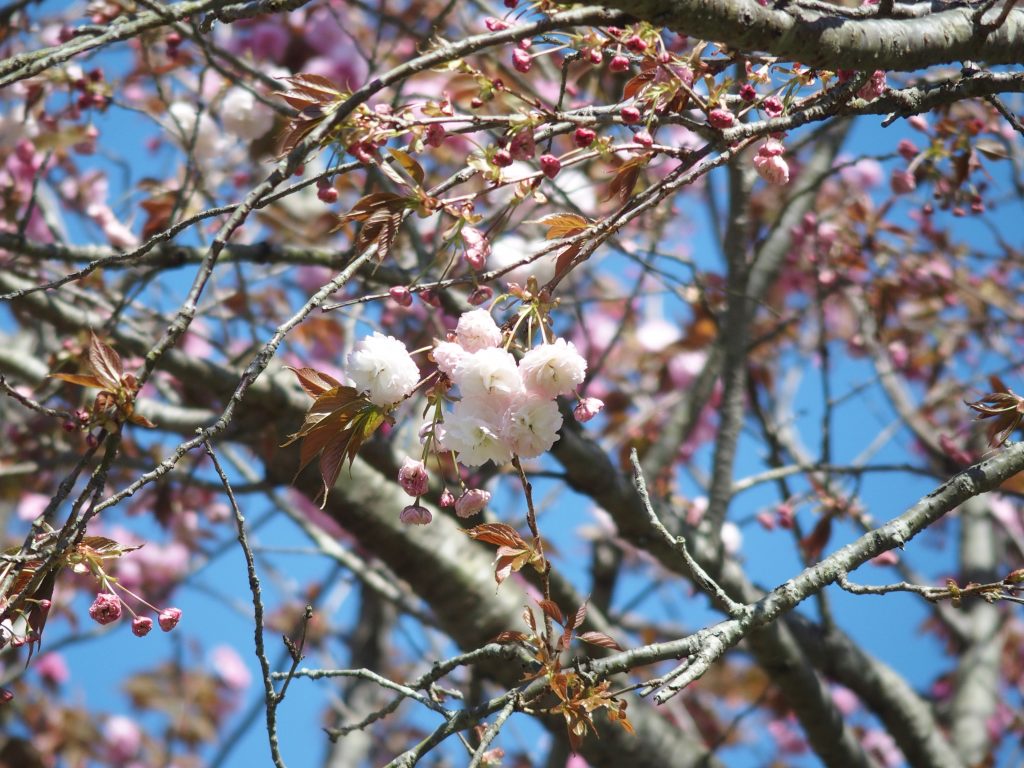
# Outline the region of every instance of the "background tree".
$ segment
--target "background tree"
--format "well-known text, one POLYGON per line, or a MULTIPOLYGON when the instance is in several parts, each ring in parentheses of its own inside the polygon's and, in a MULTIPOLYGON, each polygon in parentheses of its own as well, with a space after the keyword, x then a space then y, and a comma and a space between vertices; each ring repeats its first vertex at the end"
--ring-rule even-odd
POLYGON ((0 73, 0 289, 2 293, 0 509, 10 541, 0 568, 3 764, 220 765, 241 754, 242 733, 262 722, 274 765, 453 764, 660 766, 820 763, 832 766, 1014 765, 1021 736, 1023 525, 1019 505, 1024 447, 1012 443, 1024 406, 1010 386, 1019 374, 1024 14, 1011 0, 933 4, 663 0, 592 7, 436 2, 101 0, 71 7, 19 0, 5 4, 0 73), (129 715, 83 706, 61 652, 86 639, 93 643, 133 706, 129 715), (261 692, 245 710, 249 648, 221 644, 223 619, 193 602, 205 590, 236 610, 244 588, 261 692), (326 735, 296 737, 283 725, 298 686, 324 700, 326 735), (236 581, 205 577, 233 554, 236 581), (304 563, 275 544, 305 538, 304 563), (118 662, 145 654, 142 670, 118 662))

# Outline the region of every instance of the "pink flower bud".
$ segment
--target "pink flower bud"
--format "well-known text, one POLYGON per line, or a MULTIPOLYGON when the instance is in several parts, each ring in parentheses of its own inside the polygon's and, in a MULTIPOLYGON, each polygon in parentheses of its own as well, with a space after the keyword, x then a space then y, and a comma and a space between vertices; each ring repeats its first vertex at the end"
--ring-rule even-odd
POLYGON ((918 148, 914 143, 907 139, 901 139, 898 144, 897 151, 906 161, 910 162, 918 155, 918 148))
POLYGON ((398 481, 405 492, 412 497, 418 497, 424 495, 429 487, 429 475, 423 462, 406 457, 398 473, 398 481))
POLYGON ((536 144, 531 130, 523 130, 514 135, 511 140, 509 146, 509 150, 511 155, 514 160, 527 160, 532 159, 536 151, 536 144))
POLYGON ((172 607, 173 608, 167 608, 160 612, 157 620, 162 631, 169 632, 175 628, 179 622, 182 614, 180 609, 172 607))
POLYGON ((727 109, 719 108, 711 110, 708 114, 708 123, 713 127, 720 129, 725 129, 731 127, 734 123, 734 116, 732 112, 727 109))
POLYGON ((555 156, 550 154, 546 154, 539 157, 539 162, 544 175, 552 179, 556 177, 561 169, 561 161, 555 156))
POLYGON ((753 161, 759 175, 772 185, 783 185, 789 182, 789 169, 788 165, 781 155, 784 151, 782 144, 775 140, 768 140, 759 150, 753 161))
POLYGON ((453 494, 449 489, 445 488, 440 498, 439 503, 442 508, 452 507, 455 503, 455 498, 453 494))
POLYGON ((429 146, 436 148, 440 147, 443 143, 447 135, 446 131, 442 124, 438 123, 433 123, 428 126, 425 139, 425 143, 429 146))
POLYGON ((492 17, 486 17, 484 23, 489 32, 495 32, 507 29, 511 26, 508 22, 492 17))
POLYGON ((639 35, 633 35, 625 41, 626 47, 631 51, 635 53, 642 53, 647 50, 648 45, 639 35))
POLYGON ((338 191, 332 187, 328 187, 324 188, 318 189, 317 196, 318 199, 326 204, 332 204, 338 201, 339 195, 338 191))
POLYGON ((412 303, 412 295, 408 288, 404 286, 394 286, 389 289, 389 294, 392 300, 393 300, 402 307, 409 307, 412 303))
POLYGON ((151 618, 142 616, 136 616, 132 622, 132 633, 138 637, 144 637, 153 629, 153 622, 151 618))
POLYGON ((491 252, 491 245, 486 236, 474 227, 467 226, 462 229, 461 233, 465 249, 465 255, 467 260, 474 269, 481 270, 485 268, 487 259, 491 252))
POLYGON ((513 163, 513 159, 509 150, 505 149, 498 149, 495 153, 493 159, 494 164, 499 167, 508 167, 513 163))
POLYGON ((596 134, 594 130, 584 127, 580 127, 575 130, 573 138, 575 145, 580 148, 584 148, 590 145, 594 141, 596 134))
POLYGON ((629 60, 627 57, 621 54, 617 54, 610 59, 609 67, 612 72, 624 72, 628 70, 630 65, 629 60))
POLYGON ((102 625, 106 625, 118 620, 121 616, 122 612, 122 607, 121 602, 115 594, 109 593, 99 593, 90 607, 89 612, 90 617, 98 623, 102 625))
POLYGON ((622 108, 620 113, 624 123, 629 124, 633 124, 639 122, 641 118, 641 112, 634 106, 627 106, 622 108))
POLYGON ((462 518, 466 518, 478 513, 486 507, 491 497, 490 493, 484 490, 476 489, 471 489, 462 494, 455 503, 455 510, 457 515, 462 518))
POLYGON ((751 102, 756 98, 756 90, 750 83, 744 83, 739 90, 739 95, 744 101, 751 102))
POLYGON ((417 504, 412 504, 404 508, 400 514, 400 521, 406 525, 425 525, 431 522, 432 516, 429 510, 417 504))
POLYGON ((597 416, 604 407, 604 402, 598 398, 592 397, 587 397, 580 400, 573 412, 576 420, 581 423, 587 422, 597 416))
POLYGON ((921 115, 914 115, 907 119, 908 124, 913 128, 921 132, 927 133, 929 129, 929 126, 926 118, 921 115))
POLYGON ((767 97, 762 104, 762 109, 771 117, 778 117, 783 113, 784 109, 783 103, 776 97, 767 97))
POLYGON ((530 69, 532 65, 532 58, 527 52, 520 48, 516 48, 513 52, 512 60, 513 62, 513 66, 519 73, 527 73, 530 69))
POLYGON ((594 65, 600 65, 603 61, 603 52, 598 48, 591 48, 586 51, 585 56, 590 63, 594 65))
POLYGON ((894 194, 901 195, 910 193, 916 189, 916 181, 913 173, 908 170, 894 170, 890 180, 890 185, 894 194))
POLYGON ((886 75, 884 71, 880 70, 876 70, 872 74, 868 82, 859 90, 857 95, 861 98, 870 101, 881 96, 884 92, 886 87, 886 75))
POLYGON ((653 136, 646 130, 640 130, 634 136, 634 141, 644 147, 651 147, 654 142, 653 136))

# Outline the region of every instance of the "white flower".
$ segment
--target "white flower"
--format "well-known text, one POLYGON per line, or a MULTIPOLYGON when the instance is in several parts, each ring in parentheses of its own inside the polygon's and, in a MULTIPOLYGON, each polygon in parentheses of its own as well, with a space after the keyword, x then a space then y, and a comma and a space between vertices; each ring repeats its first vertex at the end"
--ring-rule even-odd
POLYGON ((490 348, 477 351, 467 356, 454 368, 453 380, 460 390, 463 397, 476 398, 498 398, 490 400, 491 407, 500 413, 508 405, 508 400, 524 391, 523 383, 514 357, 504 349, 496 348, 490 348))
POLYGON ((457 451, 459 460, 466 466, 480 466, 489 460, 500 466, 511 459, 512 452, 500 435, 498 427, 492 420, 495 410, 487 398, 468 398, 464 397, 447 417, 444 423, 437 428, 438 442, 443 451, 457 451))
POLYGON ((224 127, 230 132, 243 139, 254 140, 263 136, 273 127, 274 119, 274 114, 270 108, 256 99, 252 93, 244 89, 235 87, 229 90, 223 100, 221 114, 224 127))
POLYGON ((458 343, 446 341, 437 342, 432 353, 434 359, 440 371, 450 377, 454 375, 455 369, 459 363, 467 357, 469 353, 458 343))
POLYGON ((167 122, 173 135, 184 149, 193 151, 197 160, 211 159, 223 152, 224 144, 217 127, 206 112, 198 116, 198 129, 197 125, 197 110, 193 105, 179 101, 171 104, 168 108, 167 122))
POLYGON ((554 397, 572 392, 584 379, 586 371, 586 361, 577 351, 572 343, 560 338, 551 344, 542 344, 532 349, 523 356, 519 366, 523 382, 529 391, 548 397, 554 397))
POLYGON ((419 371, 403 343, 393 337, 376 333, 360 341, 346 359, 346 372, 357 390, 367 393, 369 400, 379 406, 390 406, 400 401, 412 393, 419 381, 419 371))
POLYGON ((503 417, 501 435, 513 452, 523 458, 533 458, 539 456, 549 450, 558 438, 558 431, 562 425, 563 419, 556 402, 538 395, 526 395, 508 408, 503 417))
POLYGON ((501 332, 489 312, 483 309, 477 309, 462 314, 456 328, 456 335, 458 342, 466 351, 471 352, 499 346, 502 338, 501 332))

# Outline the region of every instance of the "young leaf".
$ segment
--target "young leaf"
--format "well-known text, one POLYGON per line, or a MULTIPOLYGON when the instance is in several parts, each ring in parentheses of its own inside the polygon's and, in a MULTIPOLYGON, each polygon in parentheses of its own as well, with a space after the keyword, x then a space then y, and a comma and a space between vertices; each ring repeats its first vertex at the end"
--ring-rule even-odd
POLYGON ((577 636, 582 641, 589 644, 619 651, 624 650, 616 641, 604 633, 593 631, 589 631, 577 636))
POLYGON ((546 239, 550 240, 568 237, 584 232, 593 222, 581 216, 570 213, 559 213, 545 216, 540 219, 526 223, 536 223, 547 227, 546 239))

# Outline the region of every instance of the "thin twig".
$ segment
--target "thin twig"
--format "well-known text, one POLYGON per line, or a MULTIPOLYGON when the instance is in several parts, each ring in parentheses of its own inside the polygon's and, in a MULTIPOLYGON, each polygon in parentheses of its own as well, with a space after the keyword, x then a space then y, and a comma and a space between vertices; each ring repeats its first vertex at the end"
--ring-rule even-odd
POLYGON ((649 497, 636 449, 632 448, 630 454, 630 461, 633 468, 634 483, 646 511, 651 525, 669 546, 679 552, 696 584, 706 593, 730 616, 735 618, 744 616, 748 611, 747 607, 733 600, 696 561, 689 553, 684 536, 673 536, 667 529, 657 516, 649 497))
POLYGON ((204 439, 202 443, 223 485, 235 518, 238 535, 238 540, 244 555, 254 610, 254 632, 255 652, 261 668, 265 694, 267 731, 272 761, 277 768, 287 768, 280 754, 278 739, 276 710, 281 697, 274 689, 269 662, 266 655, 263 635, 264 629, 264 609, 259 578, 256 570, 254 557, 247 539, 245 527, 245 519, 238 505, 228 479, 218 460, 209 440, 204 439))

